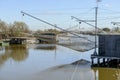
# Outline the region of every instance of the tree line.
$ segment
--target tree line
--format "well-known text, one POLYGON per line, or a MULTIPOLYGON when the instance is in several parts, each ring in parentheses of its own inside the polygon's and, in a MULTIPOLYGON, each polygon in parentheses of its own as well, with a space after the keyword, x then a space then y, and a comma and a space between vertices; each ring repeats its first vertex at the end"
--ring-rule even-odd
MULTIPOLYGON (((0 39, 2 36, 2 38, 6 37, 4 38, 9 37, 21 37, 26 36, 26 32, 28 35, 31 31, 32 32, 29 28, 27 24, 25 22, 17 21, 12 22, 14 23, 9 23, 9 24, 4 21, 0 20, 0 39)), ((111 28, 105 27, 100 30, 110 33, 116 33, 114 32, 120 33, 120 28, 118 27, 114 27, 110 29, 111 28)), ((36 34, 40 34, 42 32, 53 32, 57 34, 58 34, 61 32, 55 29, 49 29, 44 31, 38 30, 34 32, 35 36, 36 34)), ((90 35, 94 34, 94 31, 87 31, 85 32, 86 31, 80 33, 87 34, 92 34, 90 35)))
POLYGON ((23 22, 19 21, 15 21, 12 23, 7 24, 5 21, 0 20, 0 35, 3 37, 17 37, 26 35, 22 33, 29 33, 30 31, 27 24, 23 22))
POLYGON ((103 31, 111 33, 120 33, 120 28, 118 26, 116 27, 111 28, 111 29, 107 27, 101 29, 103 30, 103 31))
POLYGON ((4 21, 0 20, 0 39, 2 37, 3 38, 16 37, 23 37, 27 35, 32 34, 33 36, 37 34, 40 34, 44 32, 52 32, 57 34, 61 31, 59 31, 55 29, 48 29, 43 31, 39 29, 34 32, 31 30, 30 30, 28 25, 24 22, 18 21, 14 21, 13 23, 9 23, 9 24, 4 21))

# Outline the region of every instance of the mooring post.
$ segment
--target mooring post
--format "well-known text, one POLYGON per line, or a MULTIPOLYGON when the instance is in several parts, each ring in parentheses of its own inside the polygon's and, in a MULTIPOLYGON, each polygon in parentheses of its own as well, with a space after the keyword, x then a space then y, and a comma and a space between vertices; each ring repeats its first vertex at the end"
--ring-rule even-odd
POLYGON ((97 63, 99 67, 100 64, 100 58, 97 58, 97 63))
POLYGON ((118 68, 120 68, 120 59, 118 59, 118 68))
POLYGON ((119 68, 120 64, 119 63, 119 59, 117 59, 117 68, 119 68))
POLYGON ((107 65, 109 68, 109 61, 110 61, 107 57, 107 65))
POLYGON ((92 66, 94 63, 94 58, 90 58, 92 59, 92 66))
POLYGON ((103 64, 105 67, 105 58, 103 58, 103 64))

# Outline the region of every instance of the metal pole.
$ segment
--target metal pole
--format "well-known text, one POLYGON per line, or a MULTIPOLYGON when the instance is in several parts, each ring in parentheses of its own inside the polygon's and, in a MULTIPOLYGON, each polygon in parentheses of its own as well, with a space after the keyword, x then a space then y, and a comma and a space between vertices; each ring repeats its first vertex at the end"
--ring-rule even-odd
POLYGON ((95 8, 95 48, 94 55, 97 55, 97 50, 96 52, 97 44, 97 22, 98 10, 98 0, 97 2, 97 6, 95 8))

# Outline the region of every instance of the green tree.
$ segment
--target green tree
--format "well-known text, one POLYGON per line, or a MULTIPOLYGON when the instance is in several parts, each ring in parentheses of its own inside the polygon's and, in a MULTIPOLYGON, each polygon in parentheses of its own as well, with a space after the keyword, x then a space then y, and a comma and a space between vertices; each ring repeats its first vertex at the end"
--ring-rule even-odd
POLYGON ((106 32, 110 32, 111 31, 110 28, 106 28, 108 27, 101 29, 106 32))

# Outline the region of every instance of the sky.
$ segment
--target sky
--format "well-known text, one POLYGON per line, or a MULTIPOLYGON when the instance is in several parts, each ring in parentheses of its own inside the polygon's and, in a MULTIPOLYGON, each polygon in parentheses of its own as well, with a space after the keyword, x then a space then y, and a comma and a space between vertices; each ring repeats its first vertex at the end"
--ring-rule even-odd
MULTIPOLYGON (((27 16, 21 16, 23 15, 19 12, 22 11, 23 11, 41 19, 49 22, 50 23, 55 24, 60 27, 66 29, 71 27, 71 30, 74 26, 74 29, 80 27, 82 28, 80 29, 88 29, 92 27, 85 24, 86 23, 79 24, 75 19, 71 19, 71 16, 74 16, 82 20, 94 20, 95 13, 96 1, 97 0, 0 0, 0 19, 8 23, 12 23, 15 21, 23 21, 28 25, 30 29, 35 30, 39 29, 43 29, 54 28, 46 24, 32 18, 26 15, 27 16)), ((110 23, 113 22, 119 22, 120 20, 120 4, 119 6, 120 0, 100 0, 102 1, 98 3, 98 25, 100 28, 105 27, 115 27, 110 23)), ((89 23, 94 25, 94 22, 89 22, 89 23)))

